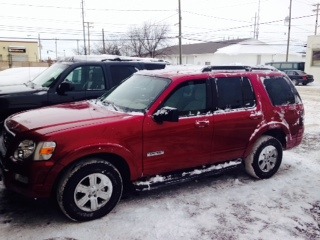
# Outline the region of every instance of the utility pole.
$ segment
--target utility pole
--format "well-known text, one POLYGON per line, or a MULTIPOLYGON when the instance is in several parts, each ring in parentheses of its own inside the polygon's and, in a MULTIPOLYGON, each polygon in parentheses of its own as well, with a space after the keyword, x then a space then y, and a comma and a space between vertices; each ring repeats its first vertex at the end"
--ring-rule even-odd
POLYGON ((291 25, 291 18, 292 4, 292 0, 290 0, 289 11, 289 17, 288 22, 289 20, 288 27, 288 32, 287 43, 286 58, 286 62, 288 62, 289 49, 290 41, 291 25))
POLYGON ((84 13, 84 0, 81 1, 82 7, 82 17, 83 33, 84 49, 84 55, 87 55, 86 40, 85 32, 85 28, 84 13))
POLYGON ((55 51, 56 61, 57 59, 57 37, 55 40, 55 51))
POLYGON ((181 0, 178 0, 179 9, 178 7, 179 15, 179 37, 178 35, 179 41, 179 63, 181 66, 182 62, 182 28, 181 23, 182 25, 181 21, 182 23, 181 10, 181 0))
POLYGON ((105 42, 104 29, 102 29, 102 36, 103 50, 104 55, 106 52, 105 46, 105 42))
POLYGON ((255 25, 256 25, 255 30, 255 39, 258 39, 259 35, 259 26, 260 22, 259 24, 260 20, 260 0, 258 2, 258 11, 256 16, 255 25))
POLYGON ((84 22, 87 24, 88 38, 88 55, 92 54, 91 53, 90 48, 90 28, 93 26, 89 26, 94 23, 90 22, 84 22))
POLYGON ((256 31, 257 17, 257 13, 255 13, 254 22, 253 36, 254 39, 256 35, 256 31))
POLYGON ((312 11, 316 12, 316 18, 315 27, 315 31, 314 35, 317 35, 318 21, 319 8, 320 4, 319 3, 317 4, 312 5, 316 7, 317 8, 312 11))
POLYGON ((41 44, 40 33, 38 33, 38 40, 39 54, 39 62, 41 62, 42 56, 41 55, 41 51, 42 47, 41 44))

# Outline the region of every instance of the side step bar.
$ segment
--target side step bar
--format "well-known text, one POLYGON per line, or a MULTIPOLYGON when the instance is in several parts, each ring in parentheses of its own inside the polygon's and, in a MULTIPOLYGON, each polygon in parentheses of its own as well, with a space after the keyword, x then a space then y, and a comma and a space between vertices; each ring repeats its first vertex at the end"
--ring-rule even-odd
POLYGON ((186 171, 163 176, 159 175, 140 181, 133 182, 134 189, 137 191, 143 191, 155 189, 167 186, 190 181, 204 177, 218 175, 226 171, 236 168, 242 164, 242 159, 239 159, 231 161, 215 165, 211 165, 186 171))

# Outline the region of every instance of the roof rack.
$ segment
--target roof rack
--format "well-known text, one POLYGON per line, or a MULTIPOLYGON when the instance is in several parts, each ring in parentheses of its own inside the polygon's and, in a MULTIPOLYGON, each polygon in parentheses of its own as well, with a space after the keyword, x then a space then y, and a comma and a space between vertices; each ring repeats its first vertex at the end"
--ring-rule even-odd
POLYGON ((87 61, 104 61, 102 62, 109 61, 134 61, 153 62, 162 62, 168 64, 170 63, 166 61, 161 59, 150 58, 134 57, 126 56, 114 55, 102 54, 100 55, 76 55, 59 60, 62 61, 72 62, 87 61))
POLYGON ((223 65, 219 66, 208 66, 203 68, 202 71, 203 72, 220 71, 222 70, 227 71, 237 71, 241 70, 246 71, 252 71, 252 67, 243 65, 223 65))

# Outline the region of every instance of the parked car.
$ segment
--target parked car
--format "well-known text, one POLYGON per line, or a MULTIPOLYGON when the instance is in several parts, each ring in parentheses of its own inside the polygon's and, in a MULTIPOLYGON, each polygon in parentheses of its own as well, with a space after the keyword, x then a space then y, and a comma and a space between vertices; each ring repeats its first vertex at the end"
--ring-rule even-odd
POLYGON ((29 81, 31 81, 37 76, 45 70, 48 68, 46 67, 13 67, 15 68, 11 68, 0 71, 0 87, 11 85, 17 85, 21 84, 26 83, 29 81))
POLYGON ((85 221, 103 217, 116 206, 124 191, 133 188, 137 190, 147 190, 215 174, 244 164, 246 170, 251 176, 262 179, 270 178, 277 172, 281 164, 283 151, 301 144, 304 130, 304 109, 300 96, 291 81, 284 73, 267 71, 263 72, 226 72, 186 73, 178 71, 158 70, 160 71, 141 71, 136 73, 110 92, 97 99, 50 106, 13 115, 5 120, 3 137, 0 141, 0 163, 6 188, 31 198, 44 198, 55 197, 63 213, 72 220, 85 221))
POLYGON ((291 80, 292 80, 295 85, 299 85, 301 83, 302 85, 306 85, 314 81, 313 75, 308 74, 303 71, 299 70, 284 70, 284 74, 285 72, 291 80))
POLYGON ((150 70, 155 69, 163 69, 167 63, 160 61, 149 59, 124 57, 108 55, 91 56, 76 56, 54 64, 43 72, 32 81, 18 85, 10 86, 1 86, 0 91, 0 122, 4 120, 7 116, 20 111, 37 108, 50 105, 75 101, 96 98, 100 96, 108 90, 117 85, 123 80, 139 70, 146 69, 150 70))

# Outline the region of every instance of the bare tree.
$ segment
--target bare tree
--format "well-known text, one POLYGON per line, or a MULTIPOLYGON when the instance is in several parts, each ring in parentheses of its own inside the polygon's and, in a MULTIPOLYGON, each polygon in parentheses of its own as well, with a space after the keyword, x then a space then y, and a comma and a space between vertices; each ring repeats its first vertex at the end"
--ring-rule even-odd
POLYGON ((77 49, 73 49, 72 52, 77 55, 84 55, 84 51, 85 53, 84 48, 82 45, 81 47, 77 49))
MULTIPOLYGON (((168 38, 169 31, 169 25, 160 25, 148 23, 144 23, 141 27, 136 27, 129 30, 123 39, 112 41, 108 41, 104 48, 101 43, 94 46, 93 53, 96 54, 103 54, 122 55, 142 57, 149 57, 154 58, 158 56, 162 56, 166 53, 160 49, 164 49, 168 47, 169 37, 168 38)), ((74 49, 73 52, 76 54, 84 54, 84 48, 82 48, 78 51, 74 49)))
POLYGON ((155 57, 164 54, 158 49, 167 47, 169 30, 169 25, 159 25, 148 23, 144 23, 142 27, 133 28, 128 32, 127 37, 128 41, 126 45, 131 51, 133 55, 140 57, 150 57, 154 58, 155 57))
POLYGON ((93 51, 94 54, 106 54, 117 55, 121 55, 120 51, 121 47, 119 43, 115 41, 111 42, 108 42, 104 47, 99 44, 96 45, 94 50, 93 51))

